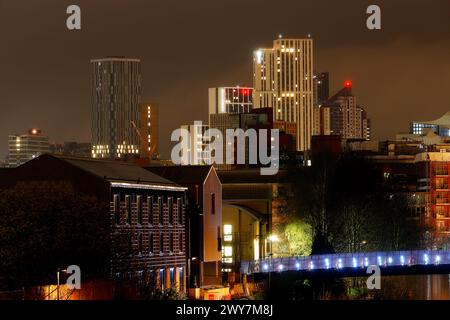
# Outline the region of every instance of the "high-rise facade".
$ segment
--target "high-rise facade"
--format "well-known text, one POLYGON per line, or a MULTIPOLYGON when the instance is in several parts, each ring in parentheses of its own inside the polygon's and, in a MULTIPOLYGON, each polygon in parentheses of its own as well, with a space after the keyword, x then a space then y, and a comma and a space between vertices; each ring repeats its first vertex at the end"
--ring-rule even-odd
POLYGON ((329 73, 327 72, 322 72, 314 75, 314 96, 315 106, 320 106, 326 102, 328 100, 329 96, 329 73))
POLYGON ((159 108, 157 104, 152 102, 145 103, 140 103, 140 126, 139 130, 140 138, 140 154, 142 158, 146 158, 153 159, 158 157, 158 150, 159 128, 159 108))
POLYGON ((116 58, 106 58, 91 60, 92 74, 92 146, 93 144, 92 155, 95 158, 110 158, 112 159, 123 158, 130 155, 136 156, 139 154, 140 142, 138 128, 140 121, 139 105, 141 93, 141 83, 140 60, 136 59, 116 58))
POLYGON ((325 106, 322 106, 321 109, 328 110, 330 119, 330 133, 334 135, 340 135, 342 139, 357 139, 370 140, 370 121, 364 108, 357 105, 356 98, 352 92, 352 84, 350 81, 346 81, 343 88, 327 101, 325 106))
POLYGON ((230 113, 228 114, 239 113, 249 113, 253 108, 253 88, 247 87, 238 87, 227 87, 209 88, 209 115, 213 114, 230 113))
POLYGON ((189 135, 189 148, 186 150, 181 150, 181 165, 203 165, 208 163, 210 158, 209 154, 206 149, 208 145, 208 141, 209 137, 205 134, 210 127, 199 121, 195 121, 194 124, 186 125, 181 125, 181 130, 187 130, 189 135))
POLYGON ((6 163, 6 167, 17 167, 28 161, 33 159, 37 157, 42 154, 49 152, 49 137, 42 135, 41 130, 37 129, 30 129, 27 134, 19 135, 9 135, 8 140, 8 148, 9 150, 6 163))
POLYGON ((298 151, 310 150, 311 138, 313 131, 314 79, 313 78, 313 39, 285 39, 281 38, 273 41, 273 47, 268 49, 260 49, 254 52, 254 89, 253 98, 254 108, 273 108, 274 120, 280 120, 289 122, 293 122, 297 124, 297 132, 296 147, 298 151))
POLYGON ((331 133, 331 119, 330 108, 322 106, 315 106, 314 109, 314 135, 330 135, 331 133))

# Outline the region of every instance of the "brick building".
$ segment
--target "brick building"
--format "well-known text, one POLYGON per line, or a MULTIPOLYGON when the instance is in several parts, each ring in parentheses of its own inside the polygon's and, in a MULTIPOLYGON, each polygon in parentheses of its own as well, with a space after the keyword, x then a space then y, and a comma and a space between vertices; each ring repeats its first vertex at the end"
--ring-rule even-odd
POLYGON ((185 289, 186 240, 185 233, 185 188, 133 164, 117 161, 111 161, 43 155, 17 168, 2 172, 3 179, 0 183, 0 188, 12 188, 19 183, 43 183, 62 182, 70 184, 76 192, 96 197, 109 210, 103 214, 111 236, 110 253, 110 261, 105 261, 110 272, 108 276, 111 280, 122 279, 138 279, 145 273, 153 274, 158 286, 163 289, 175 286, 181 290, 185 289))

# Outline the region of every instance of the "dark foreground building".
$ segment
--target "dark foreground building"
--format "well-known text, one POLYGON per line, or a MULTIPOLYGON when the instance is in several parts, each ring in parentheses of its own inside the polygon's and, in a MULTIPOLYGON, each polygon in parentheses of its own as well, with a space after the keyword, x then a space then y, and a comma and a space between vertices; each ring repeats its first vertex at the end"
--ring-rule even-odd
POLYGON ((185 290, 186 239, 185 234, 185 188, 140 167, 124 162, 62 157, 43 155, 17 168, 2 172, 1 189, 13 188, 20 184, 64 183, 70 185, 76 193, 92 196, 105 204, 104 221, 98 222, 99 228, 105 221, 110 237, 110 246, 109 261, 105 261, 109 279, 139 279, 144 274, 152 274, 156 280, 155 285, 162 289, 173 287, 185 290))
POLYGON ((167 166, 163 167, 148 167, 147 169, 152 172, 177 183, 182 186, 187 188, 188 208, 186 223, 188 242, 188 265, 190 277, 189 282, 190 287, 201 287, 218 285, 222 285, 222 185, 216 172, 213 166, 167 166))

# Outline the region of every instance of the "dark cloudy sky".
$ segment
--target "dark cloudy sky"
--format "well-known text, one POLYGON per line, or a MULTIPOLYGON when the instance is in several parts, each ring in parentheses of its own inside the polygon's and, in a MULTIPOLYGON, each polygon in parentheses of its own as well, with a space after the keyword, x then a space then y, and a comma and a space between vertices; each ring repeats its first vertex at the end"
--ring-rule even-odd
POLYGON ((143 99, 158 101, 161 107, 161 132, 160 143, 164 155, 168 155, 169 133, 181 124, 198 120, 207 120, 207 87, 252 83, 252 50, 269 45, 280 32, 286 37, 304 37, 311 32, 315 41, 315 65, 317 71, 330 71, 332 91, 336 91, 345 78, 352 79, 359 103, 366 107, 372 120, 375 138, 388 138, 400 131, 407 131, 409 122, 415 119, 434 119, 450 109, 450 0, 388 0, 384 1, 348 0, 175 0, 0 0, 0 159, 6 155, 7 134, 25 132, 28 128, 39 127, 55 141, 61 142, 69 140, 90 141, 90 59, 114 55, 141 58, 143 70, 143 99), (366 9, 369 4, 379 4, 382 9, 382 31, 370 31, 365 28, 366 9), (82 31, 76 32, 66 30, 66 7, 71 4, 78 4, 82 10, 82 31))

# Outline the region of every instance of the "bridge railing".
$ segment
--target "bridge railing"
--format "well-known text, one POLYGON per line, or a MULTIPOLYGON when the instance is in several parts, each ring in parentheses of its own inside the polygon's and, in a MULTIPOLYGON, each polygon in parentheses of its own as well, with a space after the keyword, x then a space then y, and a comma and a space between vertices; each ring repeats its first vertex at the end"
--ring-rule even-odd
POLYGON ((264 259, 255 261, 241 261, 241 273, 248 274, 255 273, 293 271, 305 271, 335 269, 352 268, 366 268, 371 265, 377 265, 381 267, 407 266, 420 265, 439 265, 441 264, 450 265, 450 250, 416 250, 412 251, 371 252, 365 253, 350 253, 332 254, 316 255, 304 257, 296 257, 264 259))

